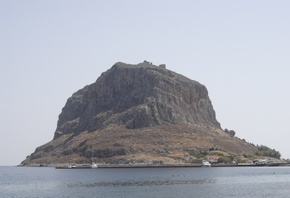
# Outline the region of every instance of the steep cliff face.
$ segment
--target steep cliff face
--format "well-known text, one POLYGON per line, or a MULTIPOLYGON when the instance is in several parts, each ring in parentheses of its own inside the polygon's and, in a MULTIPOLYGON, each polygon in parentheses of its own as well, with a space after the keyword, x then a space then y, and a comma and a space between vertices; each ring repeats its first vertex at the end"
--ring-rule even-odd
POLYGON ((224 132, 216 119, 215 113, 205 86, 197 82, 166 69, 165 65, 157 66, 145 62, 135 65, 117 63, 110 69, 101 75, 96 82, 81 89, 73 94, 67 101, 59 117, 53 140, 39 147, 21 163, 22 165, 37 164, 82 163, 90 163, 93 156, 97 163, 110 164, 140 163, 146 164, 159 163, 172 164, 185 162, 183 156, 192 153, 207 151, 212 148, 236 154, 253 154, 257 149, 252 145, 224 132))
POLYGON ((116 63, 112 68, 101 75, 96 82, 76 92, 68 100, 59 117, 54 139, 58 138, 63 134, 73 133, 78 134, 84 131, 93 131, 105 128, 110 125, 122 125, 129 129, 134 129, 159 125, 166 123, 176 124, 207 125, 214 126, 219 128, 220 126, 215 117, 215 113, 208 95, 206 87, 197 82, 175 73, 164 68, 155 66, 146 62, 136 65, 130 65, 122 63, 116 63))

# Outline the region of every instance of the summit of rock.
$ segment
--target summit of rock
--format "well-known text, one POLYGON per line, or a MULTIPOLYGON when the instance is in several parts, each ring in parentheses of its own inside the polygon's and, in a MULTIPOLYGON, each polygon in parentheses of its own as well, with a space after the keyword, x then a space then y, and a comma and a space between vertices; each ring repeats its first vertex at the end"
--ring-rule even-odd
POLYGON ((197 82, 171 71, 151 64, 147 62, 133 65, 118 62, 112 68, 105 72, 98 78, 96 82, 79 90, 69 98, 59 117, 55 137, 56 139, 63 134, 73 133, 76 134, 86 131, 93 131, 106 128, 110 125, 122 125, 129 129, 134 129, 159 125, 167 123, 174 124, 202 125, 220 127, 220 125, 216 119, 214 110, 208 96, 208 92, 205 86, 197 82))

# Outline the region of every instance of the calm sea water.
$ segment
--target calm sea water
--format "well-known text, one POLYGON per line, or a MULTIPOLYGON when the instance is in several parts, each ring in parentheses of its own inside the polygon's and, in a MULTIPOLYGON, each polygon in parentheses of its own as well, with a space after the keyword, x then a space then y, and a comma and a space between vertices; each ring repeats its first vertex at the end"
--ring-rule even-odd
POLYGON ((11 197, 17 198, 22 197, 32 198, 45 197, 74 198, 85 197, 116 198, 160 197, 169 198, 175 198, 179 197, 186 198, 231 198, 235 197, 244 198, 267 198, 271 197, 276 198, 286 198, 290 197, 290 167, 248 167, 228 168, 224 167, 216 168, 135 168, 113 169, 65 169, 43 168, 11 167, 0 167, 0 198, 11 197))

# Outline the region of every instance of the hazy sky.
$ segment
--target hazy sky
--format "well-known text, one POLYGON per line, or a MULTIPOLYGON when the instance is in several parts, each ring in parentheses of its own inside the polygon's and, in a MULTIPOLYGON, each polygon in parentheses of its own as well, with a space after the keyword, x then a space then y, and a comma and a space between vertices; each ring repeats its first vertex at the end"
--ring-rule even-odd
POLYGON ((208 89, 217 117, 223 128, 234 129, 237 136, 255 144, 263 144, 280 151, 283 158, 290 158, 290 115, 290 1, 276 0, 211 1, 203 0, 174 1, 156 0, 107 1, 90 0, 84 1, 64 0, 34 1, 0 0, 0 110, 0 165, 17 165, 42 144, 52 140, 59 114, 66 101, 74 92, 88 84, 92 83, 105 71, 118 61, 134 64, 147 60, 157 65, 165 63, 168 69, 184 75, 205 85, 208 89))

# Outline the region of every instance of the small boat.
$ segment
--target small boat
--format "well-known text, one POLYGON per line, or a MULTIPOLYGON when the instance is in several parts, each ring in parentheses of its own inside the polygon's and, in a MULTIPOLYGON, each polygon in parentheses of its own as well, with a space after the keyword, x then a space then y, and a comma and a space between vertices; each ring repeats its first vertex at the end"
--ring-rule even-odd
POLYGON ((211 167, 211 165, 207 160, 203 160, 202 163, 202 167, 211 167))
POLYGON ((91 160, 92 164, 91 162, 91 168, 98 168, 98 163, 97 165, 94 161, 94 153, 92 150, 92 155, 91 160))
POLYGON ((97 164, 93 162, 91 166, 91 168, 98 168, 98 165, 97 164))

